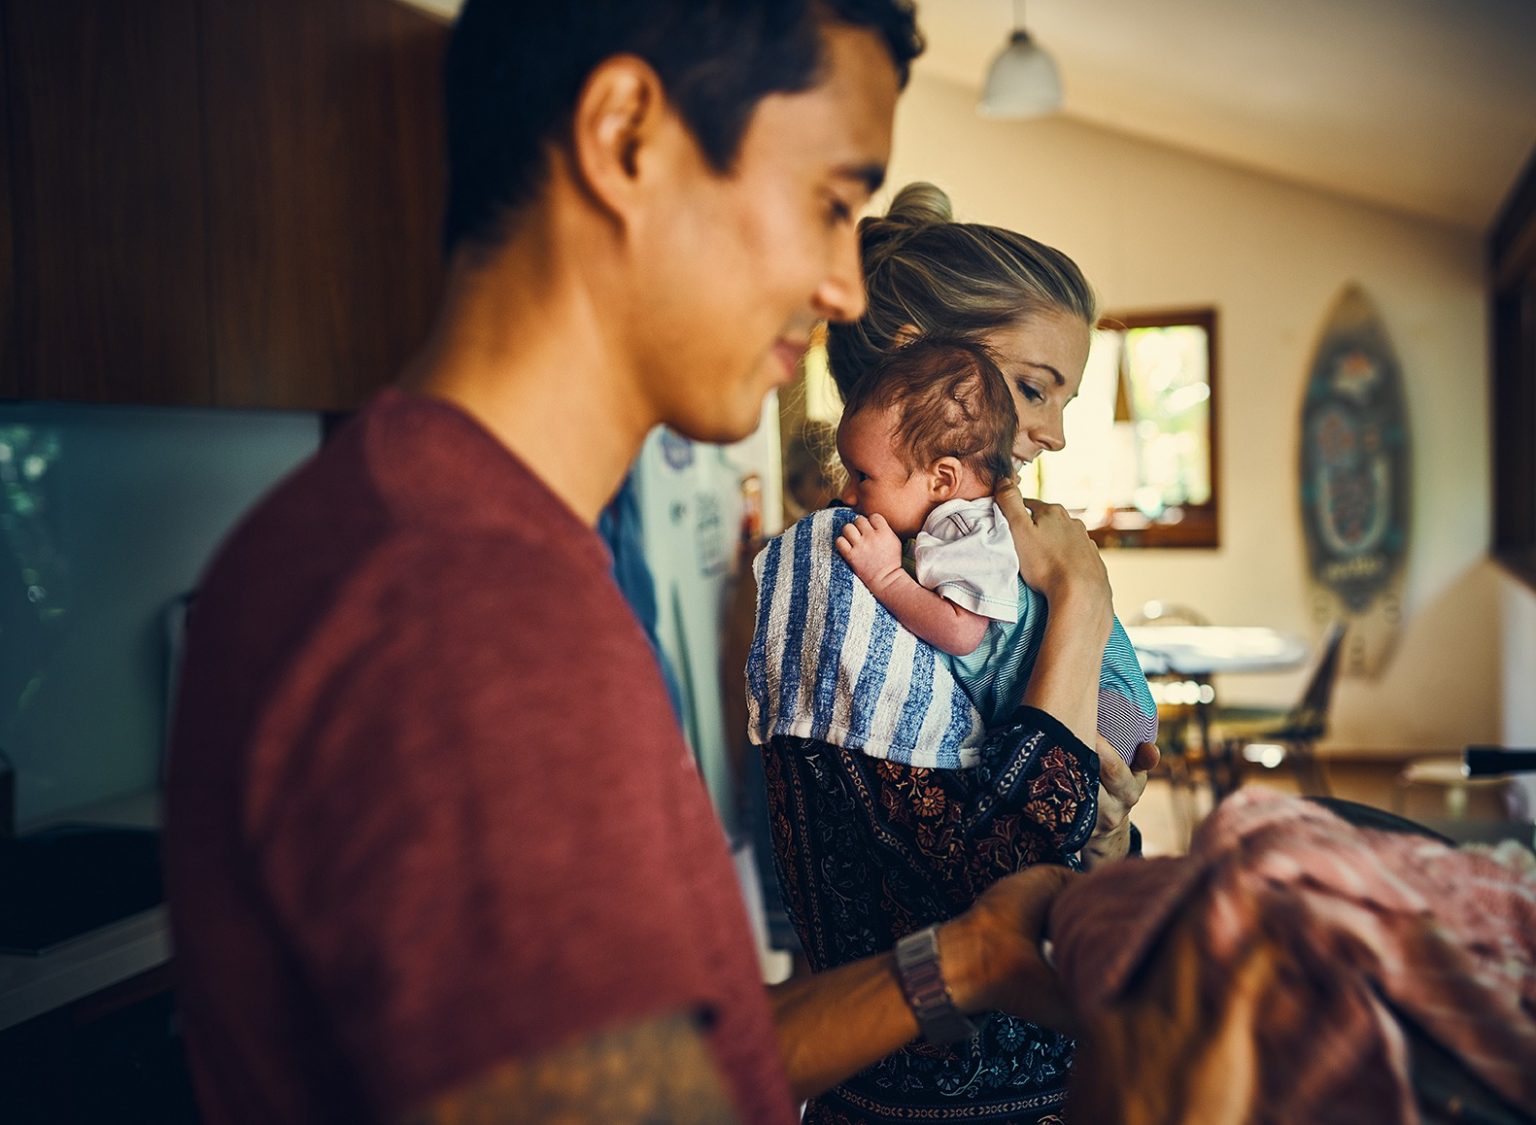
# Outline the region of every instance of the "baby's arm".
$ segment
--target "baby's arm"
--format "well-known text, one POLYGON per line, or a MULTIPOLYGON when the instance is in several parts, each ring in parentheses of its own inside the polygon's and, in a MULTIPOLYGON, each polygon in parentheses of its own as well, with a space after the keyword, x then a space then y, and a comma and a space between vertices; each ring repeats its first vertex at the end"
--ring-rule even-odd
POLYGON ((904 627, 928 643, 951 655, 960 656, 973 652, 980 643, 990 621, 987 617, 974 613, 923 587, 901 567, 901 540, 890 528, 883 516, 877 514, 869 518, 861 515, 844 527, 837 541, 837 549, 857 576, 904 627))

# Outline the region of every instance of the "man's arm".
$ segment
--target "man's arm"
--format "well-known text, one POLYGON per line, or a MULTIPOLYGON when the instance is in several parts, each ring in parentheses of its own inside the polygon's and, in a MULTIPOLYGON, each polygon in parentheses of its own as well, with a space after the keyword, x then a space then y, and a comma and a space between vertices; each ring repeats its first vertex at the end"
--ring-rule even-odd
MULTIPOLYGON (((593 1035, 529 1059, 512 1060, 442 1095, 400 1120, 401 1125, 452 1125, 484 1121, 727 1122, 738 1119, 702 1032, 690 1017, 674 1014, 593 1035)), ((1040 866, 994 883, 970 910, 939 928, 941 969, 955 1005, 967 1014, 999 1008, 1041 1024, 1070 1030, 1070 1009, 1055 973, 1043 961, 1038 947, 1051 901, 1073 874, 1064 868, 1040 866)), ((815 1096, 914 1039, 920 1030, 899 983, 892 954, 884 953, 770 988, 770 999, 792 1092, 797 1101, 815 1096)))
POLYGON ((449 1125, 509 1121, 532 1122, 732 1122, 738 1117, 696 1020, 678 1012, 617 1029, 609 1029, 531 1058, 511 1061, 440 1096, 401 1119, 401 1125, 449 1125))
MULTIPOLYGON (((1050 902, 1073 874, 1063 867, 1039 866, 1011 876, 991 886, 970 910, 939 928, 940 963, 946 984, 957 1007, 966 1014, 998 1008, 1047 1026, 1070 1030, 1070 1007, 1053 970, 1043 962, 1039 946, 1050 902)), ((920 1031, 897 978, 893 953, 883 953, 807 977, 797 978, 769 990, 791 1089, 797 1099, 813 1097, 913 1040, 920 1031)))
POLYGON ((904 627, 928 643, 951 655, 962 656, 975 651, 985 633, 989 619, 964 608, 921 586, 901 567, 901 542, 881 515, 866 518, 862 515, 844 527, 836 542, 839 552, 857 576, 904 627))

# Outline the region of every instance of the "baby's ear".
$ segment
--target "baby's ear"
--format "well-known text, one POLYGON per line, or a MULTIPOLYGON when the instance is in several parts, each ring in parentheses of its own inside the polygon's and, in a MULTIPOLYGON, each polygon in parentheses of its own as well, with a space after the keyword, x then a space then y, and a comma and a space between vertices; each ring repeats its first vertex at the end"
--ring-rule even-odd
POLYGON ((962 484, 962 467, 958 458, 951 456, 944 456, 935 461, 929 470, 929 485, 930 499, 938 504, 955 498, 962 484))

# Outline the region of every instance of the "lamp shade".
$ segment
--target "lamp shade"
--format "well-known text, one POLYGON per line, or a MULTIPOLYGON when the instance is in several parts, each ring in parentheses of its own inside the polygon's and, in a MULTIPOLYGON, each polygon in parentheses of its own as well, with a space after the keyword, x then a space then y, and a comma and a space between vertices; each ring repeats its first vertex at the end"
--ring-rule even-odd
POLYGON ((984 116, 1021 118, 1047 114, 1060 109, 1063 97, 1059 73, 1055 61, 1035 44, 1026 31, 1019 29, 1013 32, 1009 44, 992 62, 987 75, 978 109, 984 116))

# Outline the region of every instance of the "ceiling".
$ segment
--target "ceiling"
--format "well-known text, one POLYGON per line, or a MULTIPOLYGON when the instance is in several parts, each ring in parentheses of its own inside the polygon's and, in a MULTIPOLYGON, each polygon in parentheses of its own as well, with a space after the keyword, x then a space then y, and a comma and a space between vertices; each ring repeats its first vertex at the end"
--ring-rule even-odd
MULTIPOLYGON (((1467 229, 1486 230, 1536 145, 1536 0, 1027 0, 1026 27, 1058 60, 1065 89, 1064 116, 1467 229)), ((1017 0, 916 0, 929 49, 917 62, 918 73, 978 89, 989 61, 1008 39, 1017 0)), ((461 0, 406 0, 449 16, 461 0)))
MULTIPOLYGON (((1036 41, 1054 55, 1062 73, 1067 117, 1479 232, 1488 227, 1536 145, 1536 0, 1027 0, 1024 23, 1036 41)), ((989 61, 1004 45, 1014 20, 1014 0, 919 0, 919 21, 930 43, 917 71, 978 90, 989 61)))

